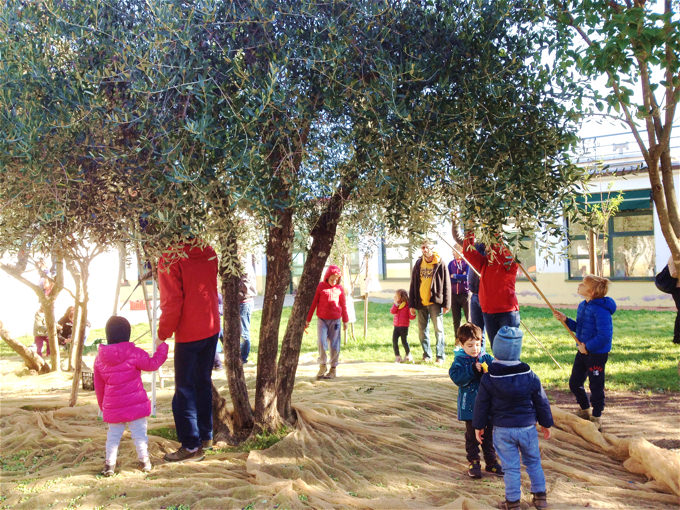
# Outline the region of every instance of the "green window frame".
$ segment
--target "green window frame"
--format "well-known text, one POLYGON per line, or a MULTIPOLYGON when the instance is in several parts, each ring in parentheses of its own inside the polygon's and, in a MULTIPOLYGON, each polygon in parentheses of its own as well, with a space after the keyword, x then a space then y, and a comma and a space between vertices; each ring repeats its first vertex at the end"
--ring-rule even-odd
MULTIPOLYGON (((611 280, 624 281, 653 281, 655 253, 653 212, 650 189, 622 191, 624 199, 617 213, 609 219, 607 226, 605 250, 603 261, 603 275, 611 280)), ((567 227, 569 243, 568 267, 567 280, 581 280, 589 265, 586 234, 580 226, 573 228, 567 220, 567 227)), ((592 204, 604 201, 610 193, 593 193, 587 196, 587 203, 592 204)), ((586 208, 586 195, 577 196, 577 202, 586 208)), ((598 247, 601 251, 605 234, 599 234, 597 239, 598 247)), ((598 260, 603 255, 598 252, 598 260)))

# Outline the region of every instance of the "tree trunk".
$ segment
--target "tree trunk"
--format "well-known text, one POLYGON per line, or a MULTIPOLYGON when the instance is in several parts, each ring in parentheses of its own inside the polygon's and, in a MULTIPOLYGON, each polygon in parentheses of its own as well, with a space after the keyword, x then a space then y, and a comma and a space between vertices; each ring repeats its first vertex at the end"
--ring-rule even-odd
POLYGON ((285 296, 290 282, 290 269, 292 261, 292 250, 294 238, 293 212, 291 208, 281 211, 278 218, 278 223, 270 228, 266 247, 267 269, 258 351, 258 365, 256 386, 255 419, 257 430, 277 431, 283 424, 277 408, 277 371, 276 360, 278 348, 280 323, 285 296))
POLYGON ((112 315, 118 315, 118 311, 120 296, 120 292, 122 283, 125 276, 125 271, 126 257, 125 244, 121 242, 122 243, 118 243, 119 261, 118 276, 115 290, 112 315))
POLYGON ((89 299, 89 295, 87 289, 87 284, 89 276, 89 264, 90 260, 86 259, 85 261, 79 262, 80 270, 77 292, 82 298, 76 302, 76 312, 74 315, 74 326, 71 343, 74 354, 73 358, 75 359, 71 393, 69 405, 71 407, 76 405, 80 384, 82 369, 82 359, 85 329, 87 322, 87 306, 89 299))
POLYGON ((293 423, 295 419, 291 406, 291 402, 302 339, 307 314, 313 300, 324 267, 332 248, 338 223, 341 215, 345 199, 350 191, 342 187, 331 197, 324 212, 319 218, 311 232, 313 241, 308 253, 298 287, 296 297, 284 337, 277 372, 278 379, 277 392, 278 411, 282 418, 293 423))
POLYGON ((20 355, 29 369, 34 370, 41 374, 50 372, 50 368, 43 358, 37 355, 38 354, 11 337, 9 333, 4 327, 3 323, 0 320, 0 337, 16 352, 20 355))
MULTIPOLYGON (((224 327, 223 331, 225 362, 229 391, 234 408, 230 424, 225 423, 219 415, 217 425, 219 430, 223 430, 226 426, 233 435, 239 437, 249 434, 253 426, 253 414, 248 395, 248 391, 240 355, 241 328, 238 296, 240 279, 238 275, 229 273, 227 261, 238 260, 236 235, 228 234, 220 240, 222 257, 219 268, 222 285, 224 327)), ((216 398, 217 392, 213 392, 213 406, 224 407, 220 400, 216 398)))

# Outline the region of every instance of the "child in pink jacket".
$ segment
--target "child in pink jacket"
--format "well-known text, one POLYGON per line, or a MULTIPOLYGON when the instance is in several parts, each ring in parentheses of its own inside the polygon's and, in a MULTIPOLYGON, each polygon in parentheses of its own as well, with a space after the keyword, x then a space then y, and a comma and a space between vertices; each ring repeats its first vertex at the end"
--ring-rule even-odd
POLYGON ((409 308, 408 299, 408 292, 404 289, 399 289, 395 292, 393 305, 390 311, 394 316, 393 321, 394 326, 392 339, 395 358, 395 363, 408 362, 412 362, 413 359, 410 353, 410 348, 407 339, 410 321, 416 318, 415 313, 409 308), (403 358, 400 356, 399 345, 399 337, 404 348, 405 354, 403 358))
POLYGON ((141 379, 141 371, 155 371, 166 361, 168 353, 168 345, 162 341, 153 357, 129 341, 131 328, 129 322, 123 317, 113 316, 107 321, 106 328, 107 345, 99 345, 99 350, 94 365, 94 385, 99 406, 103 413, 103 421, 109 424, 107 437, 105 465, 101 474, 108 477, 114 474, 119 444, 127 423, 136 448, 139 461, 139 468, 146 473, 152 470, 148 452, 147 423, 146 418, 151 412, 151 405, 141 379))

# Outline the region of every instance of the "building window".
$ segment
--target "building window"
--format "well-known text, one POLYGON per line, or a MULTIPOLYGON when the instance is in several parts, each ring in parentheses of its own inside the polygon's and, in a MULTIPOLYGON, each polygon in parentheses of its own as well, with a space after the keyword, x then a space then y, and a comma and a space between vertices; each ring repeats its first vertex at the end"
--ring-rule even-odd
POLYGON ((411 276, 412 265, 411 258, 411 248, 409 242, 404 242, 387 244, 383 240, 382 247, 382 260, 383 264, 382 271, 382 276, 383 280, 394 279, 404 279, 409 280, 411 276))
MULTIPOLYGON (((654 239, 653 213, 650 190, 623 191, 623 200, 618 211, 608 222, 605 233, 599 234, 597 241, 597 266, 601 268, 601 275, 614 280, 648 280, 654 277, 655 246, 654 239)), ((568 279, 580 279, 589 272, 589 257, 587 233, 581 224, 568 224, 569 248, 568 279)), ((606 199, 606 194, 589 194, 587 202, 591 204, 606 199)), ((585 204, 585 199, 580 201, 585 204)))

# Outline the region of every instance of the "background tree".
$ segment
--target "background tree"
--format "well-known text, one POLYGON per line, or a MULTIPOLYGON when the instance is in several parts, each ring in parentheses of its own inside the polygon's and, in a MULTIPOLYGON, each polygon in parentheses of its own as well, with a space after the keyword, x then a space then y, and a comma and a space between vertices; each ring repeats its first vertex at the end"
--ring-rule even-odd
MULTIPOLYGON (((595 107, 602 112, 606 107, 608 114, 625 124, 634 137, 646 164, 652 196, 662 232, 672 254, 676 266, 680 271, 680 217, 677 192, 674 182, 670 146, 671 134, 680 91, 680 18, 679 5, 677 1, 613 0, 609 2, 556 0, 549 2, 548 16, 564 39, 576 43, 559 47, 556 56, 561 65, 575 70, 590 81, 590 90, 595 107), (606 78, 605 94, 595 88, 600 78, 606 78)), ((579 108, 583 105, 578 101, 575 106, 579 108)))

